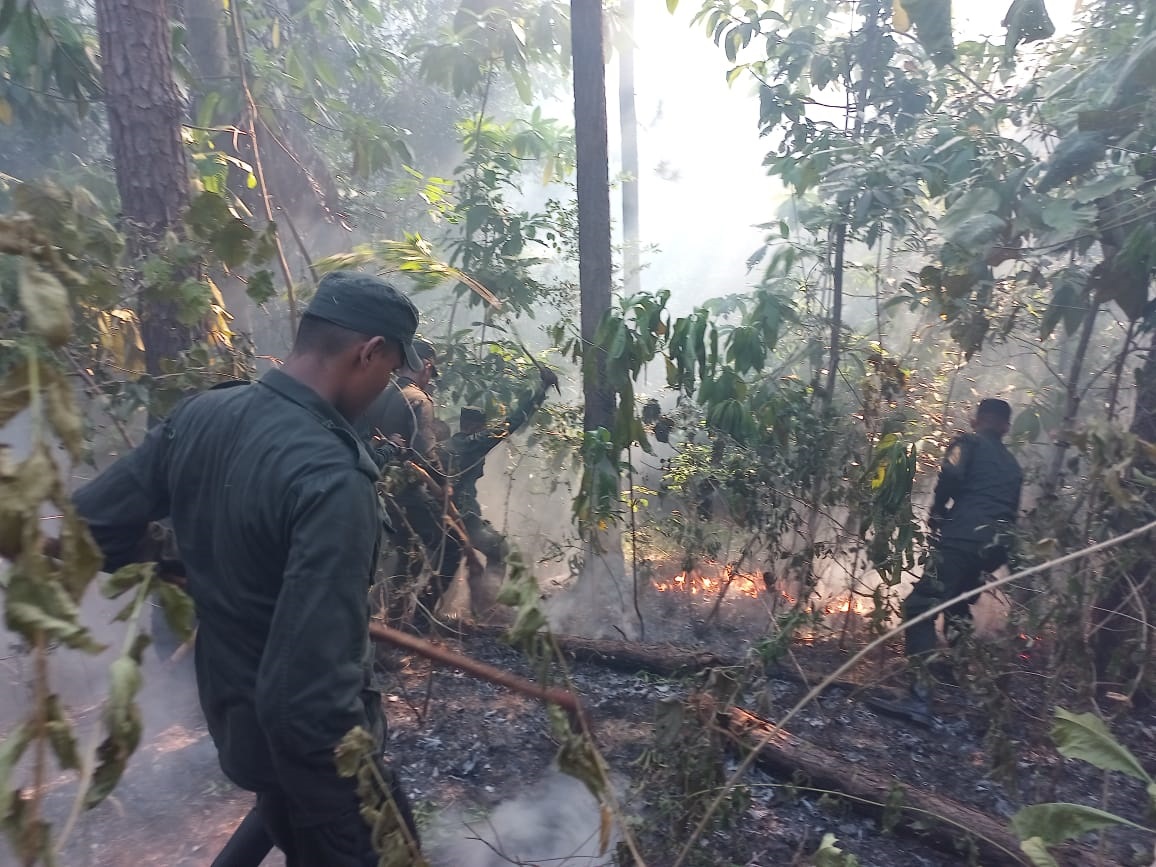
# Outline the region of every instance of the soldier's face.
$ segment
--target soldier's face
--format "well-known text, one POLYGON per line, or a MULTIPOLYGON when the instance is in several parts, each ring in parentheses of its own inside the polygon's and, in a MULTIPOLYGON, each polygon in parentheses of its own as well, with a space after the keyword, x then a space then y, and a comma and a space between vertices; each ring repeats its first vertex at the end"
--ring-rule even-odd
POLYGON ((338 409, 349 419, 358 418, 389 384, 394 374, 403 364, 403 355, 400 345, 395 341, 387 341, 380 337, 375 338, 357 346, 351 354, 342 404, 338 409))

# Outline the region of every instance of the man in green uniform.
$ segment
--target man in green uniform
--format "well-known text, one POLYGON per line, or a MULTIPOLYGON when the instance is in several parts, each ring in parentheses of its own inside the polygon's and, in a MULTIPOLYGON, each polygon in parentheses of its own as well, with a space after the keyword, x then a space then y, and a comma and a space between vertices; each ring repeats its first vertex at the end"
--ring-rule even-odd
MULTIPOLYGON (((407 362, 419 364, 411 344, 419 315, 407 297, 375 277, 344 270, 325 275, 303 318, 289 359, 254 383, 234 383, 187 398, 132 451, 75 494, 75 501, 104 554, 108 571, 126 564, 149 522, 170 518, 198 615, 195 661, 201 705, 224 772, 237 785, 257 794, 255 812, 291 867, 369 867, 377 862, 353 780, 337 775, 333 750, 351 729, 359 726, 381 738, 385 731, 380 696, 369 689, 368 592, 376 564, 382 517, 375 486, 379 470, 351 424, 389 384, 394 371, 407 362)), ((407 800, 379 752, 375 755, 388 790, 378 793, 385 805, 391 798, 416 850, 416 831, 407 800)))
MULTIPOLYGON (((428 341, 417 339, 414 344, 419 363, 400 371, 396 382, 375 401, 359 422, 358 427, 363 436, 403 442, 419 463, 440 485, 445 479, 436 447, 435 410, 430 392, 432 383, 438 376, 436 350, 428 341)), ((421 479, 413 478, 399 490, 392 491, 392 499, 397 508, 396 523, 408 526, 418 538, 421 547, 406 552, 405 567, 409 580, 416 583, 420 579, 423 563, 429 563, 430 576, 419 596, 418 623, 425 623, 432 618, 439 602, 454 580, 463 558, 462 542, 446 527, 446 503, 438 500, 421 479)), ((392 618, 404 607, 395 598, 388 603, 392 618)))
POLYGON ((508 551, 508 545, 504 537, 482 516, 477 494, 477 484, 484 474, 485 461, 488 454, 523 426, 545 399, 546 390, 558 384, 557 376, 546 367, 539 367, 540 381, 535 389, 527 391, 505 419, 495 425, 488 425, 484 411, 475 407, 465 407, 461 410, 459 431, 440 446, 446 472, 453 485, 453 499, 473 546, 486 555, 488 565, 492 567, 503 564, 508 551))
MULTIPOLYGON (((957 437, 949 446, 941 467, 930 512, 931 550, 924 572, 903 604, 904 620, 909 621, 951 598, 980 586, 982 574, 996 570, 1007 562, 1019 511, 1023 474, 1019 464, 1002 441, 1010 428, 1011 408, 1004 400, 982 399, 972 423, 974 433, 957 437)), ((946 679, 949 667, 932 659, 937 649, 934 617, 910 625, 905 632, 906 654, 915 669, 910 696, 899 702, 881 702, 881 709, 896 712, 922 724, 930 723, 934 674, 946 679)), ((952 644, 971 629, 971 607, 978 599, 977 595, 946 610, 945 633, 952 644)))

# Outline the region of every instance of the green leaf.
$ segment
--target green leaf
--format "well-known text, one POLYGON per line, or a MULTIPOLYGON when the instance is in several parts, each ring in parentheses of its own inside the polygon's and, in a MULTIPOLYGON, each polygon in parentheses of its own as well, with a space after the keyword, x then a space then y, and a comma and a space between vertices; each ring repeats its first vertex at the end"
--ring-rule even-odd
POLYGON ((667 9, 670 14, 674 14, 678 6, 679 0, 666 0, 667 9))
POLYGON ((938 223, 939 232, 946 242, 965 248, 973 248, 990 242, 1005 227, 1005 220, 997 214, 1001 206, 1001 200, 997 192, 989 188, 980 187, 970 190, 954 202, 938 223))
POLYGON ((262 305, 273 299, 277 295, 272 272, 266 269, 262 269, 252 274, 249 278, 246 288, 246 293, 257 305, 262 305))
POLYGON ((27 746, 32 741, 32 732, 27 724, 21 724, 8 733, 0 745, 0 816, 7 816, 13 803, 15 792, 10 788, 9 778, 14 767, 23 754, 27 746))
POLYGON ((10 24, 15 14, 17 6, 17 0, 4 0, 0 8, 0 34, 4 33, 10 24))
POLYGON ((1060 867, 1053 857, 1049 854, 1043 841, 1039 837, 1034 837, 1023 841, 1020 848, 1024 852, 1035 867, 1060 867))
POLYGON ((1067 758, 1083 760, 1101 769, 1118 771, 1151 784, 1152 778, 1131 752, 1114 738, 1102 721, 1091 713, 1074 714, 1062 708, 1057 708, 1051 734, 1059 752, 1067 758))
POLYGON ((1044 845, 1057 845, 1089 832, 1112 826, 1125 826, 1151 833, 1151 830, 1116 815, 1097 808, 1071 803, 1048 803, 1024 807, 1013 816, 1011 821, 1014 831, 1021 840, 1037 839, 1044 845))

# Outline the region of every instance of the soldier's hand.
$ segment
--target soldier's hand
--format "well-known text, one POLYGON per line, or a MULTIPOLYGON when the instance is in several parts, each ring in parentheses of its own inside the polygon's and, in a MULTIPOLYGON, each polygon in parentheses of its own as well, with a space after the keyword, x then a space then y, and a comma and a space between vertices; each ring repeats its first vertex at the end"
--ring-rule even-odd
POLYGON ((543 384, 546 389, 553 388, 560 392, 559 379, 556 373, 545 365, 539 367, 540 377, 543 384))

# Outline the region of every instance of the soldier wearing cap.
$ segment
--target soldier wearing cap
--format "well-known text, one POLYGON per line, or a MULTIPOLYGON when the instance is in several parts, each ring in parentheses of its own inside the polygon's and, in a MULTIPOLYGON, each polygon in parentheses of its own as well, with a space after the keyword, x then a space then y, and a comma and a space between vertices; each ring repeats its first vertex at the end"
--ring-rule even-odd
MULTIPOLYGON (((545 400, 546 389, 557 386, 557 376, 546 367, 539 367, 540 380, 536 388, 526 392, 505 419, 490 426, 484 411, 477 407, 467 406, 460 410, 459 431, 440 446, 445 471, 453 483, 453 498, 474 548, 485 554, 489 567, 503 563, 508 552, 508 545, 504 537, 482 515, 477 493, 477 483, 483 477, 487 455, 522 427, 545 400)), ((481 599, 471 599, 476 613, 480 613, 481 599)))
MULTIPOLYGON (((400 371, 396 382, 377 399, 359 421, 358 427, 362 435, 381 441, 401 441, 407 446, 420 467, 430 473, 438 483, 446 480, 437 450, 436 417, 430 388, 438 375, 436 350, 429 341, 419 338, 414 341, 417 362, 400 371)), ((425 563, 429 563, 430 575, 419 597, 418 621, 423 623, 432 618, 440 600, 455 578, 463 558, 462 543, 448 527, 445 520, 447 503, 438 501, 425 484, 413 478, 401 489, 392 491, 392 504, 397 507, 396 523, 411 528, 421 546, 405 552, 406 573, 410 583, 418 583, 425 563)), ((403 606, 394 598, 390 603, 391 617, 396 617, 403 606)))
MULTIPOLYGON (((171 519, 199 620, 195 657, 200 702, 224 772, 235 784, 256 794, 256 806, 246 826, 259 823, 292 867, 366 867, 377 863, 354 780, 338 776, 334 748, 356 726, 382 737, 384 725, 380 696, 370 689, 367 593, 375 570, 382 519, 375 487, 379 470, 351 424, 388 385, 396 369, 421 363, 411 344, 419 316, 409 298, 375 277, 339 270, 325 276, 304 315, 286 364, 253 383, 231 383, 187 398, 132 451, 75 494, 75 502, 101 548, 109 572, 127 564, 149 521, 171 519)), ((404 794, 377 751, 376 758, 386 789, 377 793, 383 805, 393 804, 396 827, 416 852, 416 828, 404 794)))
MULTIPOLYGON (((949 445, 939 473, 929 519, 932 541, 926 569, 903 604, 904 621, 909 621, 949 599, 979 587, 983 573, 995 571, 1008 561, 1019 509, 1023 475, 1020 465, 1002 441, 1010 428, 1011 408, 1004 400, 982 399, 972 421, 973 433, 956 437, 949 445)), ((934 618, 911 624, 905 631, 906 654, 914 667, 910 695, 898 702, 876 702, 882 710, 895 712, 923 725, 931 722, 931 702, 936 678, 951 679, 950 665, 933 657, 938 652, 934 618)), ((945 633, 953 645, 971 629, 971 607, 979 596, 952 606, 945 613, 945 633)))

